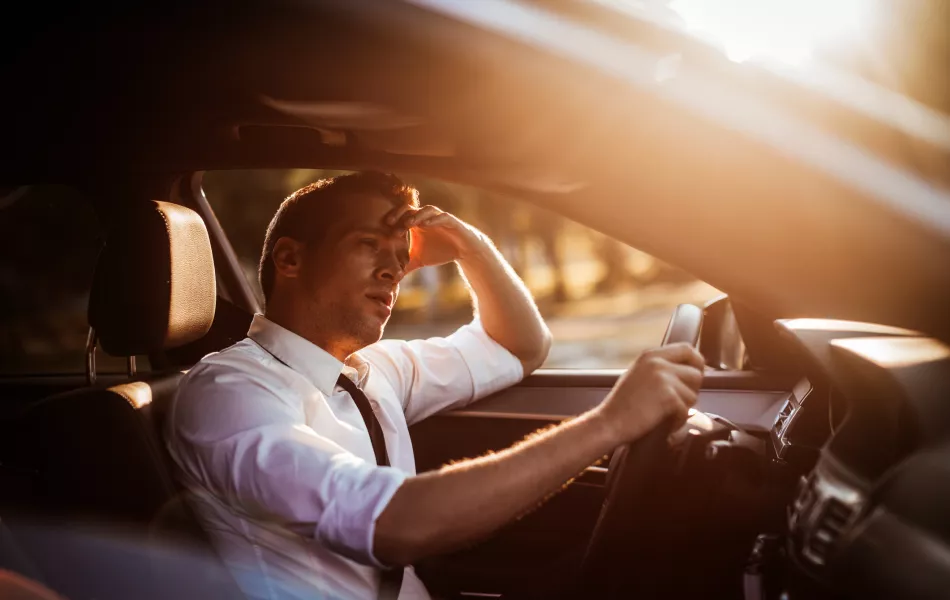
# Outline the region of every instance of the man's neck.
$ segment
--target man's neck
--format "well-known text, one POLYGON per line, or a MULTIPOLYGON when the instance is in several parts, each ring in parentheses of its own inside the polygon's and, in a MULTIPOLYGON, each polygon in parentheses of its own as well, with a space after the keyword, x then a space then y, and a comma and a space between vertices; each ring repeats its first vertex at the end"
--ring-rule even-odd
POLYGON ((287 306, 273 301, 267 304, 264 315, 270 321, 304 338, 344 363, 353 352, 352 344, 347 343, 334 333, 323 328, 319 319, 315 318, 306 311, 296 307, 287 306))

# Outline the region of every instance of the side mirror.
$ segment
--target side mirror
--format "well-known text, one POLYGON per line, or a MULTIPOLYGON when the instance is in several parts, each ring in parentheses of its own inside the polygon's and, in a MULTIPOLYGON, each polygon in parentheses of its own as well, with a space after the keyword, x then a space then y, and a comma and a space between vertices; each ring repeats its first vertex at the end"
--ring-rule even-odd
POLYGON ((714 369, 733 371, 743 370, 746 362, 746 348, 741 336, 738 324, 730 300, 725 294, 708 302, 704 307, 704 316, 699 349, 706 361, 706 365, 714 369))

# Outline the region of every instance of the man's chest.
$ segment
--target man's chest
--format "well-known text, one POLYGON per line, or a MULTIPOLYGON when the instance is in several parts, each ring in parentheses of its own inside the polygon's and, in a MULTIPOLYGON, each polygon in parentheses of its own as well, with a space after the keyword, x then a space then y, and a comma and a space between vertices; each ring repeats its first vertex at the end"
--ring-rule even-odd
MULTIPOLYGON (((375 456, 366 424, 353 398, 345 391, 337 386, 330 395, 326 395, 306 382, 295 382, 289 386, 287 397, 291 401, 302 426, 310 428, 330 444, 335 445, 367 461, 375 463, 375 456)), ((402 406, 389 386, 381 378, 368 377, 361 386, 372 407, 374 416, 379 422, 385 438, 387 451, 392 465, 410 474, 415 474, 415 465, 409 432, 402 406)))

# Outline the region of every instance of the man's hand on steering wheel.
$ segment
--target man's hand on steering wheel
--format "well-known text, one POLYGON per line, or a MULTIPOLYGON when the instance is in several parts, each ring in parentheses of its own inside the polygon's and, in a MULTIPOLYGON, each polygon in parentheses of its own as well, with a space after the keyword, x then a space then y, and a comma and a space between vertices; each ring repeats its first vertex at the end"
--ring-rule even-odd
POLYGON ((695 405, 703 377, 704 359, 695 348, 686 343, 677 343, 644 352, 619 380, 603 403, 597 408, 614 432, 617 444, 628 443, 640 438, 663 423, 667 423, 671 431, 681 426, 687 418, 689 409, 695 405))

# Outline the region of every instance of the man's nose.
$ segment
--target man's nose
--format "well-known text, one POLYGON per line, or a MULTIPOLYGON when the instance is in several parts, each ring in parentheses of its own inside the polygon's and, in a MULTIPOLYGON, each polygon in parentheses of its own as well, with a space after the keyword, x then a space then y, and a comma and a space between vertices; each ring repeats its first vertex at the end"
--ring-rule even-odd
POLYGON ((398 284, 404 276, 405 272, 400 262, 394 253, 381 253, 383 256, 379 265, 376 270, 375 275, 378 280, 385 281, 391 284, 398 284))

